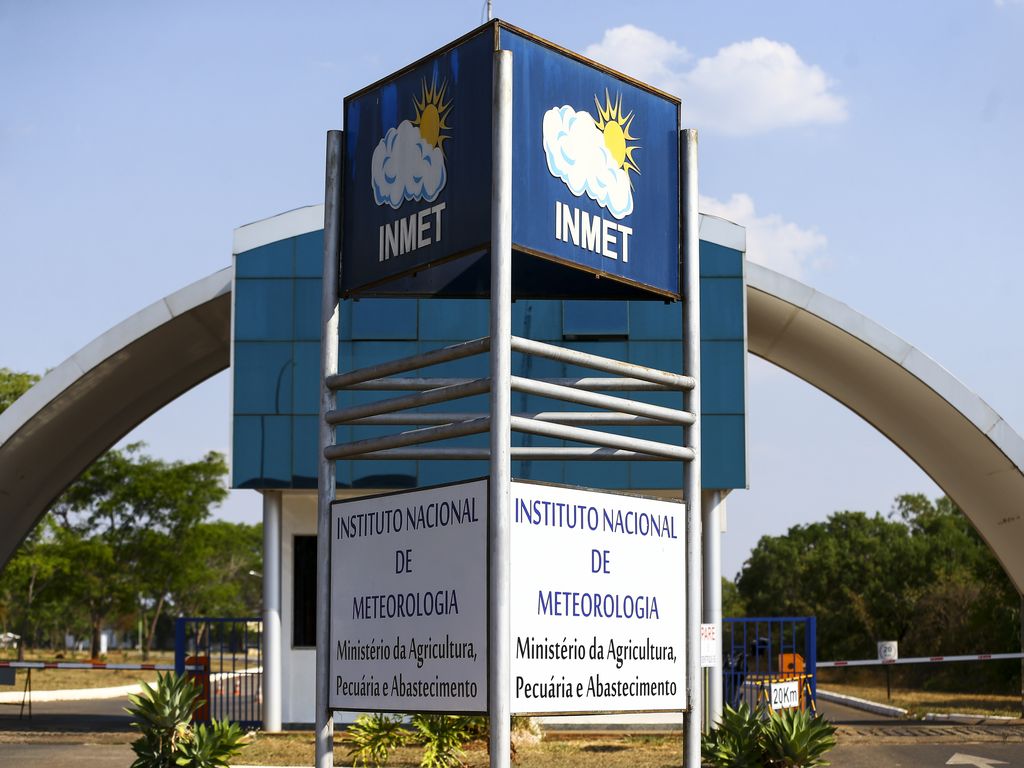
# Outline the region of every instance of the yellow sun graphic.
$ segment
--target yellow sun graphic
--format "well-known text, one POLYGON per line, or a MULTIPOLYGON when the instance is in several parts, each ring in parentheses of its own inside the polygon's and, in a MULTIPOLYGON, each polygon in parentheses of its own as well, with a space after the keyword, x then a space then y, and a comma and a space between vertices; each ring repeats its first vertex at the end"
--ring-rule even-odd
POLYGON ((412 124, 419 127, 422 138, 433 146, 443 149, 443 142, 452 137, 448 135, 443 135, 442 131, 451 130, 446 120, 450 113, 452 105, 451 99, 445 102, 445 95, 447 84, 446 79, 438 89, 436 77, 428 88, 425 77, 422 82, 420 99, 414 98, 416 116, 412 124))
POLYGON ((630 125, 634 116, 633 112, 623 116, 621 101, 621 94, 617 94, 617 100, 613 103, 606 88, 606 101, 603 107, 595 94, 595 102, 599 118, 594 125, 602 132, 605 144, 614 159, 617 166, 628 172, 632 170, 639 174, 640 170, 636 164, 633 154, 640 147, 636 145, 631 145, 626 142, 635 141, 637 137, 630 134, 630 125))

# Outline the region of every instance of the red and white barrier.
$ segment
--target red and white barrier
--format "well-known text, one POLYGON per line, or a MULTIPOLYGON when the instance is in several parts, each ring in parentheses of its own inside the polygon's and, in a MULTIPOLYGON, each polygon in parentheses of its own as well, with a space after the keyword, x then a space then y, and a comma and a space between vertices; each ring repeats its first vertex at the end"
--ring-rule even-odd
POLYGON ((817 669, 862 666, 880 666, 945 662, 984 661, 997 660, 1024 659, 1024 653, 1012 653, 959 655, 922 657, 914 657, 884 660, 874 659, 829 661, 817 662, 817 669))
MULTIPOLYGON (((84 662, 46 661, 0 661, 0 668, 31 669, 98 669, 135 671, 139 670, 156 671, 173 671, 176 667, 172 664, 84 662)), ((200 671, 203 667, 195 666, 190 666, 185 668, 191 671, 200 671)))

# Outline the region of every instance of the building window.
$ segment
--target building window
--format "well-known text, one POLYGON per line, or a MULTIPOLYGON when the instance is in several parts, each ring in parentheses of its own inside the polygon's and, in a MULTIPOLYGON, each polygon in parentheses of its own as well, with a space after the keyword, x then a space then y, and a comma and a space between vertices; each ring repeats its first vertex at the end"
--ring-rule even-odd
POLYGON ((295 536, 293 546, 293 611, 292 644, 294 648, 310 647, 315 648, 316 644, 316 574, 317 536, 295 536))

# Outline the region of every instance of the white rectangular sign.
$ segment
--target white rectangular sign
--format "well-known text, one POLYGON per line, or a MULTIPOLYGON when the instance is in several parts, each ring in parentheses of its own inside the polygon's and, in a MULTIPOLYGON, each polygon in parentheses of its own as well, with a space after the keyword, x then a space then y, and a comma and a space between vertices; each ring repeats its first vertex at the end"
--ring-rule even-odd
POLYGON ((898 641, 879 641, 877 644, 878 660, 886 662, 893 662, 897 661, 899 657, 898 650, 898 641))
POLYGON ((800 706, 800 682, 797 680, 773 682, 770 685, 770 705, 772 710, 777 710, 793 708, 800 706))
POLYGON ((684 504, 574 488, 517 482, 512 482, 511 579, 511 709, 513 713, 561 713, 651 711, 682 711, 685 707, 685 509, 684 504))
POLYGON ((487 480, 332 503, 332 522, 330 674, 330 708, 362 711, 483 713, 487 708, 487 480))
POLYGON ((720 658, 720 643, 716 624, 708 624, 702 623, 700 627, 700 667, 705 668, 716 667, 721 665, 720 658))

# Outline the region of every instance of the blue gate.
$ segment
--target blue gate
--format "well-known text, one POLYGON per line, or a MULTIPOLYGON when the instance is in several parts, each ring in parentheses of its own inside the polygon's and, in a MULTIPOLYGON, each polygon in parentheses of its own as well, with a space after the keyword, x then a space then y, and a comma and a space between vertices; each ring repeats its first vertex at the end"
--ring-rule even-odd
POLYGON ((772 708, 792 706, 794 694, 801 708, 816 712, 816 618, 811 617, 723 618, 722 658, 723 690, 724 702, 734 708, 744 701, 753 708, 762 705, 772 708))
POLYGON ((257 618, 182 617, 175 620, 175 668, 178 675, 188 673, 203 689, 205 703, 194 718, 196 722, 208 722, 212 719, 226 719, 237 723, 244 728, 259 728, 262 724, 262 621, 257 618))

